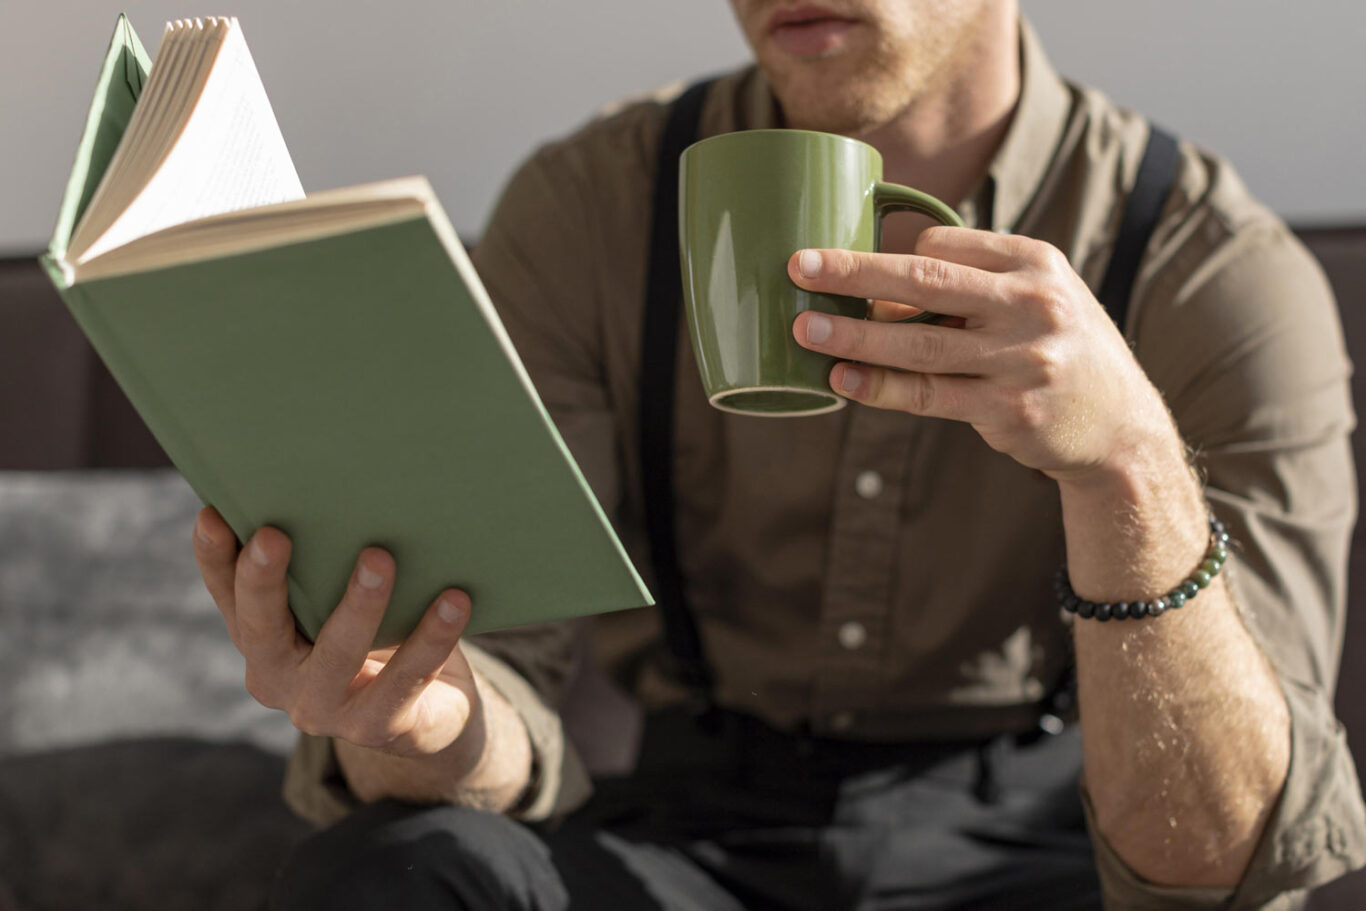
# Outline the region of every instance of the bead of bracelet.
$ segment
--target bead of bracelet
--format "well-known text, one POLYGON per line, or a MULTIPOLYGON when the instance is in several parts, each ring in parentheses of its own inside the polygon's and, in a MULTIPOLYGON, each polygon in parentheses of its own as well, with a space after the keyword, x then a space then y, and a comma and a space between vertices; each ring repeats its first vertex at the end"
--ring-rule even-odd
POLYGON ((1065 612, 1084 618, 1101 621, 1152 618, 1158 617, 1170 610, 1180 609, 1211 583, 1227 561, 1230 538, 1223 523, 1211 513, 1209 517, 1210 533, 1210 544, 1200 564, 1181 582, 1164 595, 1147 601, 1095 603, 1081 598, 1073 591, 1066 565, 1062 565, 1055 576, 1054 588, 1060 605, 1065 612))

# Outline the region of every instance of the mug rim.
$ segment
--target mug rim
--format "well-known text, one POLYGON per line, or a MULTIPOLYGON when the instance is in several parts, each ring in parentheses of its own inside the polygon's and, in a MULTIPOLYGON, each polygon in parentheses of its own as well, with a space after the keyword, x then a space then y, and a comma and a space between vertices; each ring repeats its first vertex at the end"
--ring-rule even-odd
POLYGON ((815 390, 803 387, 790 385, 740 385, 720 390, 708 396, 708 401, 711 406, 722 411, 743 416, 783 418, 817 416, 841 410, 848 404, 848 400, 830 390, 815 390), (804 410, 782 411, 758 411, 740 408, 727 404, 726 400, 737 395, 757 392, 784 392, 815 396, 826 396, 834 400, 819 408, 804 410))
POLYGON ((686 156, 698 147, 722 140, 765 134, 781 134, 787 136, 817 137, 823 140, 831 139, 854 144, 871 152, 880 165, 882 161, 881 153, 874 146, 861 140, 840 134, 803 129, 783 128, 763 128, 761 129, 738 130, 719 134, 696 141, 684 149, 682 155, 686 156))

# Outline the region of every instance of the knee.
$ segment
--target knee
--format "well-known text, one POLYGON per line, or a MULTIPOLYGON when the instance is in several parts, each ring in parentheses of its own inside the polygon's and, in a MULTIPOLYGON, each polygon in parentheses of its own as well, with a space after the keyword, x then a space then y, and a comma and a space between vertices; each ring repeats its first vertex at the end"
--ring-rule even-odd
POLYGON ((563 908, 568 902, 545 846, 523 826, 505 817, 461 807, 413 807, 392 802, 364 807, 336 825, 308 839, 294 853, 281 872, 272 895, 272 907, 284 911, 323 909, 342 911, 394 907, 439 911, 477 911, 488 908, 537 910, 563 908))

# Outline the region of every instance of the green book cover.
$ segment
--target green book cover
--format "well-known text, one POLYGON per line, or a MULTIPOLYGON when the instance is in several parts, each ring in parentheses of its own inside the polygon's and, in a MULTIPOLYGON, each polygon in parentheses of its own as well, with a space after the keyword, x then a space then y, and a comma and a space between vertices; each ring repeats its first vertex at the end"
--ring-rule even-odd
POLYGON ((470 633, 653 603, 541 403, 492 305, 425 180, 390 181, 376 195, 342 191, 202 220, 129 246, 153 251, 109 268, 95 268, 119 250, 81 266, 66 259, 69 241, 147 79, 147 57, 122 18, 107 57, 45 266, 75 318, 163 447, 206 504, 216 507, 243 541, 262 525, 279 526, 295 541, 289 576, 291 606, 305 635, 315 636, 343 592, 356 556, 367 544, 385 547, 395 555, 398 579, 376 645, 400 642, 442 588, 455 585, 469 591, 474 604, 470 633))

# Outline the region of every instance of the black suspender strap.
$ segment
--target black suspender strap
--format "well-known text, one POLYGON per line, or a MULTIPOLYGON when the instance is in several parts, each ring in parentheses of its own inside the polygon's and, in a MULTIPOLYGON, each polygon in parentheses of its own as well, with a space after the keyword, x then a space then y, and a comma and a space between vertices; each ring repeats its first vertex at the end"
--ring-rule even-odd
POLYGON ((1131 295, 1143 256, 1174 182, 1179 161, 1179 146, 1175 137, 1156 126, 1152 126, 1134 184, 1125 204, 1115 244, 1106 273, 1097 296, 1121 332, 1125 331, 1131 295))
POLYGON ((697 625, 684 599, 683 579, 677 558, 672 461, 677 340, 682 308, 682 293, 678 225, 679 158, 684 149, 695 141, 702 108, 712 79, 693 84, 671 106, 660 147, 653 202, 653 214, 642 337, 639 424, 645 518, 655 576, 654 593, 662 615, 665 640, 680 677, 706 707, 710 707, 713 676, 702 647, 697 625))

